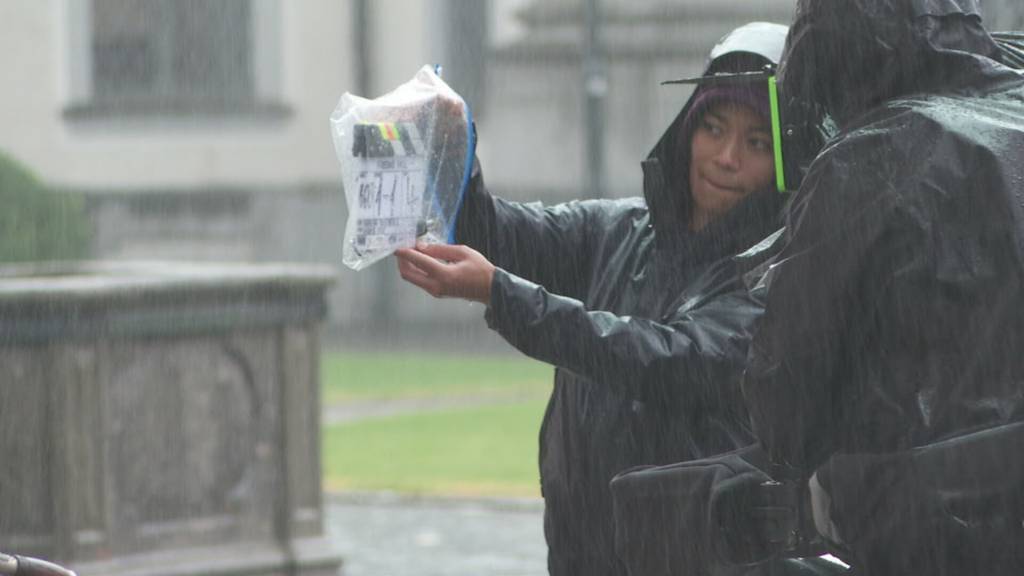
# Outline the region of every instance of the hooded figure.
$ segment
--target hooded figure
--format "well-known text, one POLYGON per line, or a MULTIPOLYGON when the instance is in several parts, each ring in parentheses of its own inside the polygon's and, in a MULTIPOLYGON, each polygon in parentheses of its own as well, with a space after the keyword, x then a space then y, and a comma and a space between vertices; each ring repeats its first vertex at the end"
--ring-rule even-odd
POLYGON ((1020 461, 1024 440, 1000 433, 1024 418, 1024 75, 1001 64, 999 49, 982 26, 976 0, 800 0, 780 70, 781 91, 831 116, 841 129, 816 159, 788 208, 785 244, 766 277, 766 310, 758 325, 743 388, 755 430, 773 461, 805 480, 817 469, 813 482, 815 525, 862 574, 1021 574, 1022 568, 1024 477, 1020 461), (1003 440, 987 443, 985 435, 995 432, 1003 440))
MULTIPOLYGON (((551 575, 599 576, 625 573, 615 557, 609 481, 617 472, 637 464, 674 462, 730 450, 753 441, 738 387, 753 321, 761 309, 748 298, 731 257, 778 228, 783 197, 772 188, 773 163, 767 88, 736 87, 698 88, 643 164, 645 198, 579 201, 548 207, 504 201, 488 194, 479 171, 475 174, 457 222, 456 239, 481 253, 496 266, 486 300, 488 325, 527 356, 555 365, 555 383, 540 434, 540 467, 551 575)), ((733 31, 713 51, 708 71, 756 71, 779 58, 787 28, 776 24, 754 23, 733 31)), ((426 267, 440 265, 420 259, 410 265, 426 267)), ((402 274, 407 280, 417 272, 408 268, 402 274)), ((417 255, 399 252, 401 261, 417 255)))

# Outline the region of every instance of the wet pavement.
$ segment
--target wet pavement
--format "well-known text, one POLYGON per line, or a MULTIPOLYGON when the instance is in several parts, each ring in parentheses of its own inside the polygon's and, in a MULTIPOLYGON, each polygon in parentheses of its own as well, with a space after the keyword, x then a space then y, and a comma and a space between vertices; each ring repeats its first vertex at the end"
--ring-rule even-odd
POLYGON ((546 550, 542 527, 543 505, 538 499, 512 499, 490 500, 472 499, 418 498, 384 494, 335 494, 326 496, 326 530, 345 559, 341 576, 546 576, 546 550))

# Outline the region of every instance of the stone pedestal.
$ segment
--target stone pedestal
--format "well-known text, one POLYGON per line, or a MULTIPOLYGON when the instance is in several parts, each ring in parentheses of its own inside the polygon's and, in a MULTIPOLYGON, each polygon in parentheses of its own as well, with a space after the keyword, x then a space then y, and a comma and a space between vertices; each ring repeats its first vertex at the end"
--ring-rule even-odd
POLYGON ((324 292, 334 278, 331 270, 320 267, 147 263, 96 263, 68 266, 0 267, 0 542, 5 551, 45 557, 68 564, 82 575, 335 574, 342 562, 323 535, 319 437, 319 326, 326 312, 324 292))

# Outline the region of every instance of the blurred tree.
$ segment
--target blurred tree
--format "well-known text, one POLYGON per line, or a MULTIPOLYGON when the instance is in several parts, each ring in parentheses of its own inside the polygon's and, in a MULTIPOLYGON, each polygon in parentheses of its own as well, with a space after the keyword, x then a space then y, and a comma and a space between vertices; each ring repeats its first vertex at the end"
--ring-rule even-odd
POLYGON ((0 151, 0 262, 20 262, 42 260, 73 260, 85 257, 89 248, 90 227, 81 196, 60 193, 48 188, 26 168, 0 151))

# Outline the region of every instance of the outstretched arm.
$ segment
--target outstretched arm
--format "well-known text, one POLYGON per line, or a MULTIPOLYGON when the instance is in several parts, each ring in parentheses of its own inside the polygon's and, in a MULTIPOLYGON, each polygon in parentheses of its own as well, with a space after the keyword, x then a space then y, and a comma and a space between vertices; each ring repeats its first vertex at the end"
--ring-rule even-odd
POLYGON ((715 409, 739 406, 738 383, 749 337, 748 330, 761 308, 751 300, 730 267, 723 266, 716 274, 727 277, 719 288, 696 303, 688 303, 666 322, 588 310, 580 300, 550 293, 547 289, 493 266, 481 254, 467 247, 432 245, 396 253, 402 277, 436 297, 457 297, 488 304, 487 324, 526 355, 579 374, 599 384, 611 386, 629 397, 684 409, 715 409))
POLYGON ((587 309, 581 301, 551 293, 540 286, 499 270, 495 274, 491 305, 487 312, 488 325, 523 353, 579 374, 596 383, 614 388, 622 395, 680 411, 731 410, 740 405, 739 382, 749 340, 749 327, 762 309, 749 298, 738 279, 729 287, 694 302, 685 302, 676 313, 663 321, 587 309))

